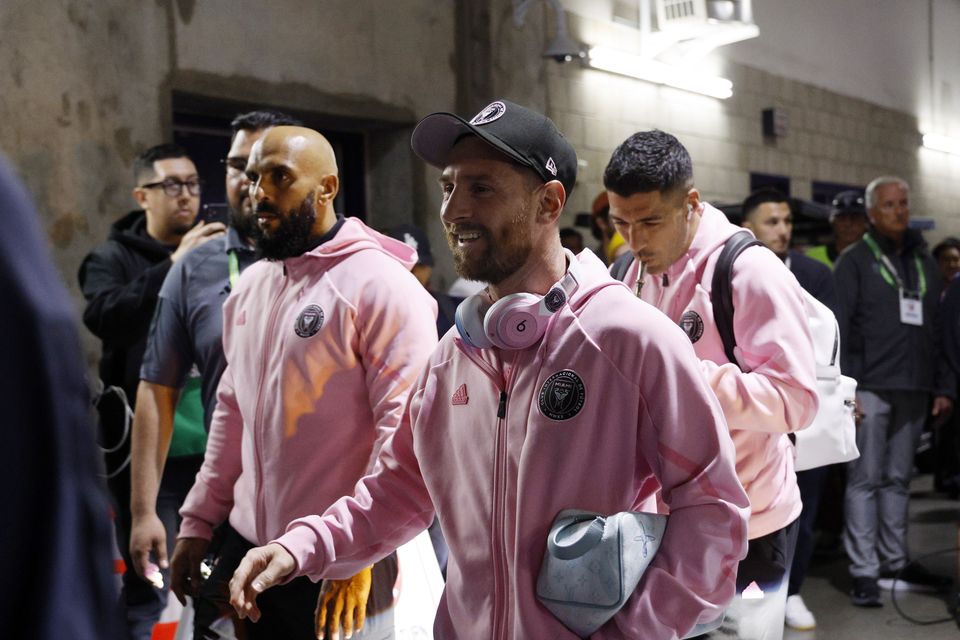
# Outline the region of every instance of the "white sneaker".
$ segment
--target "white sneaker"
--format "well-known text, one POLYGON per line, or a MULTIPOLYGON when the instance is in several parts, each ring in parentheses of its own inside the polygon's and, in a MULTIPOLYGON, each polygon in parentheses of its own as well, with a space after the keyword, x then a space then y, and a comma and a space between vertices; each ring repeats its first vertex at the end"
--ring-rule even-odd
POLYGON ((793 629, 803 631, 813 630, 816 626, 816 621, 814 615, 806 606, 800 594, 788 596, 786 601, 785 614, 785 625, 793 629))

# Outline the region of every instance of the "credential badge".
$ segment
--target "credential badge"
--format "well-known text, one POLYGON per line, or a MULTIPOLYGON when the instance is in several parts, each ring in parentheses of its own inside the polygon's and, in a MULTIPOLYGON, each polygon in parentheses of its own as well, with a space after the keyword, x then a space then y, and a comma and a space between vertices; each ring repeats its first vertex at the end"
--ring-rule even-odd
POLYGON ((550 376, 542 385, 539 395, 539 409, 544 416, 557 421, 570 419, 579 413, 584 405, 585 397, 585 387, 580 377, 573 370, 563 370, 550 376))
POLYGON ((492 122, 500 118, 505 114, 506 108, 504 103, 500 101, 495 101, 487 106, 471 119, 469 124, 476 126, 484 125, 492 122))
POLYGON ((297 335, 303 338, 307 338, 316 334, 322 326, 324 321, 324 313, 321 307, 315 304, 311 304, 304 308, 298 316, 295 325, 295 331, 297 335))
POLYGON ((700 315, 696 312, 692 310, 688 310, 681 316, 680 326, 690 339, 692 343, 696 343, 702 337, 704 329, 704 324, 700 315))

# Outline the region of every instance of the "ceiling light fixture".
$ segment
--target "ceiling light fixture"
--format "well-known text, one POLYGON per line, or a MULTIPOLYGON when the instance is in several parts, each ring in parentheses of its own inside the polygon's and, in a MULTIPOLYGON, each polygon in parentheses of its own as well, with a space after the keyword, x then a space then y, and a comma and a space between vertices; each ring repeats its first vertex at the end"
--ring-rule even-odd
POLYGON ((732 82, 725 78, 706 74, 628 53, 598 46, 590 49, 585 63, 593 68, 631 77, 653 83, 660 84, 720 99, 726 99, 732 96, 732 82))
POLYGON ((923 147, 942 152, 956 155, 960 155, 960 138, 956 137, 929 133, 923 135, 923 147))

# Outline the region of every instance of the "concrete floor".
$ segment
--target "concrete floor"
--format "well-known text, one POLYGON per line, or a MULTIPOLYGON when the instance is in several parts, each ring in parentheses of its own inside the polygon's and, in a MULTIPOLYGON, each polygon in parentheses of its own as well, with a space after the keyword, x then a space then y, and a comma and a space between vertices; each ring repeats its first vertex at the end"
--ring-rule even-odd
MULTIPOLYGON (((909 622, 896 611, 889 591, 882 593, 884 607, 877 609, 867 609, 851 606, 847 592, 850 586, 846 558, 839 549, 832 550, 820 546, 801 591, 804 600, 817 619, 817 630, 808 632, 799 632, 787 629, 783 640, 957 640, 960 636, 960 629, 954 620, 923 626, 909 622)), ((957 531, 960 524, 960 501, 948 499, 943 493, 934 493, 932 476, 922 474, 912 483, 911 518, 909 536, 912 556, 918 559, 924 554, 945 549, 955 549, 950 553, 920 561, 927 569, 944 575, 957 576, 957 531)), ((923 620, 945 619, 949 616, 945 596, 928 595, 898 592, 895 599, 902 611, 912 618, 923 620)))

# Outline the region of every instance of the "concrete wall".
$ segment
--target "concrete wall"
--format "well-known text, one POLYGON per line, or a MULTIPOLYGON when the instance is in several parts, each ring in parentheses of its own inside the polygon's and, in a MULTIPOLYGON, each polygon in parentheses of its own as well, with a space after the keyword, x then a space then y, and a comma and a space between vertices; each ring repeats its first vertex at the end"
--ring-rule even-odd
MULTIPOLYGON (((920 119, 916 112, 891 108, 759 67, 764 56, 751 57, 758 65, 743 64, 716 54, 703 63, 734 83, 733 98, 718 100, 583 67, 576 63, 547 63, 548 111, 579 151, 582 172, 564 222, 572 223, 575 212, 589 211, 591 201, 602 188, 602 171, 614 147, 632 132, 657 127, 677 135, 692 154, 697 185, 709 201, 735 203, 747 196, 751 171, 789 176, 793 196, 810 198, 812 181, 824 181, 864 185, 879 174, 900 174, 913 185, 913 216, 934 218, 937 228, 926 235, 931 242, 960 231, 955 202, 960 198, 960 158, 920 148, 920 119), (769 139, 762 136, 761 111, 769 107, 781 108, 788 113, 790 129, 785 138, 769 139)), ((586 44, 605 44, 628 51, 637 47, 637 31, 596 17, 598 6, 591 3, 588 11, 567 14, 570 34, 586 44)), ((852 85, 885 84, 883 73, 850 81, 852 85)), ((835 82, 847 72, 848 66, 842 57, 827 78, 835 82)), ((755 47, 764 52, 764 31, 755 47)), ((809 33, 800 25, 798 32, 809 33)))
MULTIPOLYGON (((454 0, 406 0, 400 4, 362 0, 279 0, 269 3, 237 3, 224 0, 161 0, 133 3, 116 0, 64 0, 38 3, 12 0, 0 3, 0 68, 4 77, 0 97, 0 148, 11 160, 35 198, 54 247, 57 267, 81 308, 75 273, 84 255, 106 236, 110 223, 132 208, 130 166, 136 153, 171 136, 173 91, 255 105, 299 110, 350 121, 367 133, 369 220, 381 226, 425 217, 436 187, 409 150, 409 134, 418 118, 429 111, 454 109, 454 0)), ((99 342, 84 335, 91 363, 98 357, 99 342)))

